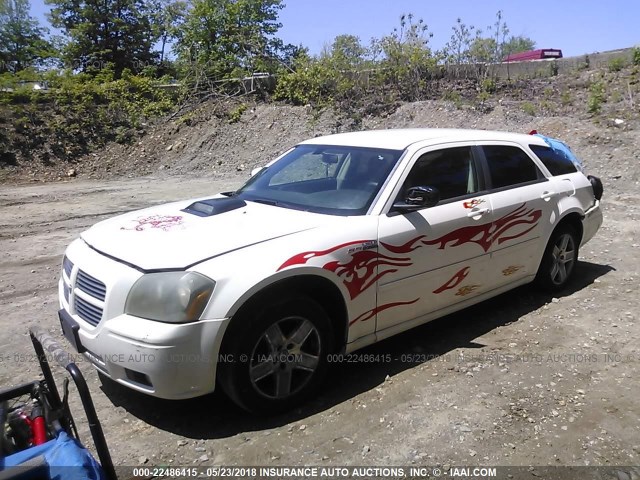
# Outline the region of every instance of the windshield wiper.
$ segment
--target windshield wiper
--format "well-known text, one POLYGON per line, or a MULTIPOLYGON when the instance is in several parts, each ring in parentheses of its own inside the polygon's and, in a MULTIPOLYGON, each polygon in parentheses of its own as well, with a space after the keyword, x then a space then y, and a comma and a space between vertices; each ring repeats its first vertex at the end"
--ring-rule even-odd
POLYGON ((253 202, 258 203, 274 206, 281 206, 278 201, 273 200, 263 199, 259 198, 261 199, 246 199, 253 202))
POLYGON ((259 203, 272 206, 294 210, 305 211, 310 211, 310 209, 306 207, 299 205, 281 202, 275 200, 265 199, 259 198, 261 199, 245 199, 248 201, 259 203))
POLYGON ((229 197, 233 197, 238 195, 238 192, 236 191, 230 191, 228 192, 221 192, 221 196, 222 195, 229 197))

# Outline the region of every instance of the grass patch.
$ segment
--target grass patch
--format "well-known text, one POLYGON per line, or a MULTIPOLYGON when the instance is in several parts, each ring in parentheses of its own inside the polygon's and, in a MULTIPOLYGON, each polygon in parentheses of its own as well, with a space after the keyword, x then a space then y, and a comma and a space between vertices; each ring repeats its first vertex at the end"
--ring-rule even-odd
POLYGON ((536 115, 536 109, 532 102, 524 102, 521 106, 522 111, 529 115, 534 116, 536 115))

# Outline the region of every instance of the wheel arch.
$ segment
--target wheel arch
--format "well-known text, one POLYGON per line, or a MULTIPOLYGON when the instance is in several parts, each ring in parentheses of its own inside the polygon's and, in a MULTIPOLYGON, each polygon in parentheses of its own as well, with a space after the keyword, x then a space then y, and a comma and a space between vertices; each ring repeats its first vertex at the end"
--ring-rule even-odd
POLYGON ((327 277, 313 273, 304 273, 278 279, 266 285, 251 293, 247 298, 239 300, 230 311, 230 324, 222 339, 221 350, 224 349, 225 338, 231 327, 239 328, 238 319, 243 318, 261 305, 269 304, 275 299, 287 296, 304 295, 317 302, 327 314, 331 323, 335 349, 340 350, 346 344, 348 332, 348 310, 345 296, 339 287, 327 277))
POLYGON ((563 216, 557 223, 551 231, 542 248, 536 270, 536 272, 539 272, 544 260, 544 254, 549 243, 557 230, 565 226, 569 226, 575 230, 577 234, 577 246, 579 246, 584 233, 582 221, 584 217, 580 212, 574 210, 566 213, 563 216))
POLYGON ((554 228, 551 234, 550 238, 556 230, 562 226, 567 225, 571 226, 576 232, 578 236, 578 245, 581 243, 583 235, 584 234, 582 220, 585 217, 576 211, 572 211, 564 215, 557 224, 554 228))

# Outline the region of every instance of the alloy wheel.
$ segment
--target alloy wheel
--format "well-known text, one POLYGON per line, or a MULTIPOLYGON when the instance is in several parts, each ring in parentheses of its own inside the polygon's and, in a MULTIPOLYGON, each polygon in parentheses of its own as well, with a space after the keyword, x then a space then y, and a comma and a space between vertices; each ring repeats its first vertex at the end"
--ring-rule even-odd
POLYGON ((550 275, 552 282, 556 285, 562 285, 570 275, 576 260, 576 253, 575 242, 573 236, 567 232, 558 237, 553 247, 552 254, 552 262, 550 275))
POLYGON ((321 339, 319 331, 309 319, 296 316, 282 319, 269 326, 259 338, 253 350, 249 367, 249 374, 252 385, 257 392, 266 397, 273 399, 284 399, 298 392, 308 383, 320 364, 321 344, 321 339))

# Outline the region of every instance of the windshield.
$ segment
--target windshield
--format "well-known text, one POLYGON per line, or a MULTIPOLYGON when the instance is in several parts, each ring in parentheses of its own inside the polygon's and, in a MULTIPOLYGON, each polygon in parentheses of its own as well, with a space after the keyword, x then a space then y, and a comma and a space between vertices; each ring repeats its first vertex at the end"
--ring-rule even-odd
POLYGON ((365 215, 368 209, 403 152, 398 150, 375 149, 358 147, 319 145, 299 145, 273 164, 256 174, 234 194, 245 200, 269 204, 282 207, 336 215, 365 215))

